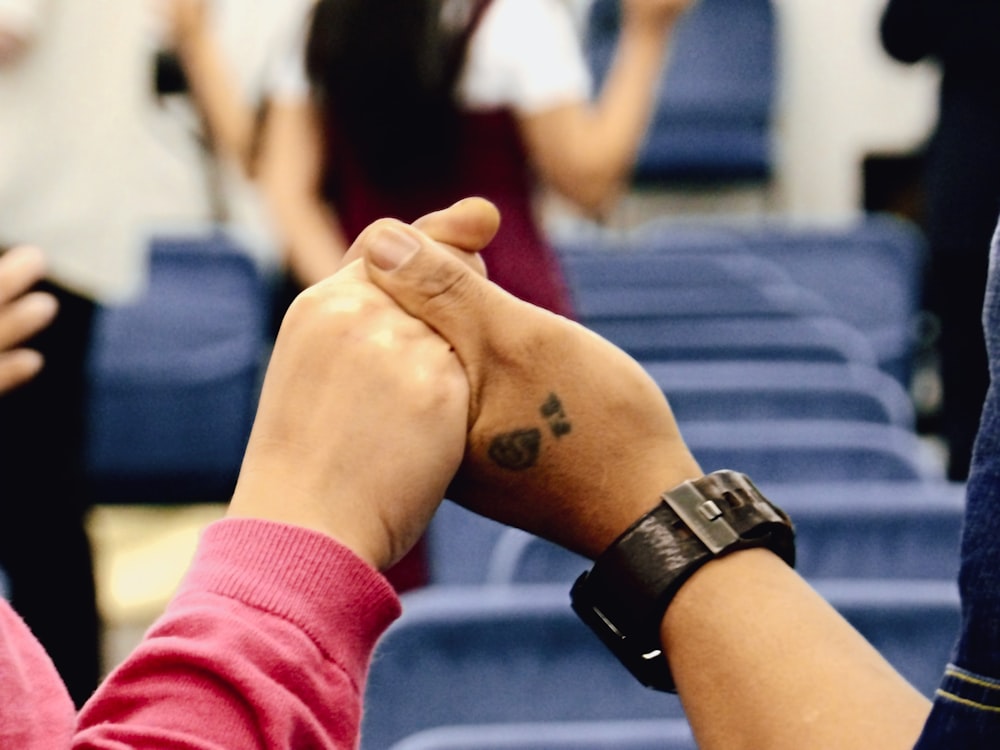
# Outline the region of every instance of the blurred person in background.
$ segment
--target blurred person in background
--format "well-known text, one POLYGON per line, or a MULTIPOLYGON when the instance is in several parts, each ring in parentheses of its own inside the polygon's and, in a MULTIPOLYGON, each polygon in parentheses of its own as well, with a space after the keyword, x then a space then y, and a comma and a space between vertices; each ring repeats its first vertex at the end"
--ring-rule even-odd
POLYGON ((78 706, 89 696, 100 678, 100 633, 90 546, 83 523, 89 502, 84 473, 86 369, 95 306, 128 299, 144 286, 145 256, 137 242, 131 196, 138 177, 136 154, 139 103, 145 89, 141 2, 121 0, 0 0, 0 247, 29 243, 45 249, 48 271, 38 286, 58 299, 59 312, 52 324, 25 344, 42 356, 47 366, 29 383, 0 397, 0 471, 4 484, 0 521, 0 565, 7 573, 12 601, 51 656, 78 706))
POLYGON ((148 0, 153 11, 149 26, 150 43, 154 48, 149 105, 145 116, 151 175, 143 205, 144 216, 154 231, 200 230, 208 225, 236 232, 247 250, 270 269, 277 264, 274 233, 253 182, 259 141, 268 108, 268 84, 274 67, 300 29, 312 0, 148 0))
POLYGON ((596 99, 576 24, 578 9, 561 0, 319 0, 302 44, 289 55, 287 68, 274 82, 274 105, 262 152, 262 179, 288 250, 288 266, 296 286, 306 286, 334 272, 346 247, 368 223, 384 215, 408 221, 469 194, 482 195, 498 205, 504 220, 495 242, 483 254, 492 280, 521 298, 567 316, 574 310, 556 258, 546 240, 534 204, 539 187, 549 187, 592 216, 604 213, 625 188, 649 120, 671 33, 692 0, 625 0, 623 25, 613 68, 596 99))
POLYGON ((939 63, 942 71, 938 121, 927 150, 924 183, 926 195, 926 227, 930 249, 925 307, 936 314, 940 323, 939 352, 942 387, 942 431, 949 450, 948 478, 965 481, 989 380, 981 317, 986 284, 989 242, 1000 206, 1000 64, 997 59, 997 33, 1000 28, 1000 3, 980 0, 889 0, 880 23, 883 46, 894 59, 911 64, 929 57, 939 63))

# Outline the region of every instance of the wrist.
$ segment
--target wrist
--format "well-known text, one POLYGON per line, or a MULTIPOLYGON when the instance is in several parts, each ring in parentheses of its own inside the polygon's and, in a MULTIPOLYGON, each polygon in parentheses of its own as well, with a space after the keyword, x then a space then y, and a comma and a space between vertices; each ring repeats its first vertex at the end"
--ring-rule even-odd
POLYGON ((643 685, 670 692, 675 690, 670 668, 662 655, 664 619, 676 596, 697 572, 713 561, 747 549, 763 548, 773 551, 788 566, 795 565, 794 531, 788 516, 768 501, 746 476, 732 471, 717 471, 664 492, 660 503, 625 531, 574 584, 571 594, 573 609, 643 685))
POLYGON ((365 528, 364 514, 353 512, 331 514, 325 509, 330 502, 329 493, 310 490, 291 477, 276 479, 254 476, 254 472, 244 472, 241 476, 226 512, 226 517, 263 520, 301 528, 322 534, 346 548, 376 570, 385 570, 390 554, 377 542, 378 534, 365 528), (351 523, 344 523, 349 518, 351 523))

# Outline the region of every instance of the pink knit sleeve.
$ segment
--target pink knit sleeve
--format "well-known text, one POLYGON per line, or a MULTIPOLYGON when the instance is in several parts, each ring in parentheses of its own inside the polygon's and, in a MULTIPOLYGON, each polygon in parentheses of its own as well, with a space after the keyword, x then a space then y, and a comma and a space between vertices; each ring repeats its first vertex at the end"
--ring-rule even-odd
POLYGON ((376 641, 400 611, 399 600, 384 578, 345 548, 325 536, 305 529, 249 519, 226 519, 207 528, 192 567, 176 596, 131 657, 112 674, 82 711, 74 748, 198 748, 203 750, 269 748, 353 748, 357 746, 365 678, 376 641))
POLYGON ((75 711, 72 701, 51 660, 25 624, 4 600, 0 599, 0 748, 17 748, 21 750, 51 750, 69 747, 75 719, 75 711))

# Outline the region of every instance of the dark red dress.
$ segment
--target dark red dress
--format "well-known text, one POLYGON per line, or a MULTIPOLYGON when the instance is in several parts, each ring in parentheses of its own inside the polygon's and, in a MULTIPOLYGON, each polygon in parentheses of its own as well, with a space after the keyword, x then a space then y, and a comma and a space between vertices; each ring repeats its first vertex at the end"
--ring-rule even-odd
POLYGON ((324 195, 336 213, 349 243, 371 222, 390 216, 409 223, 427 213, 444 208, 463 198, 474 196, 486 197, 499 208, 501 215, 500 231, 483 253, 490 279, 519 298, 568 317, 574 316, 571 301, 558 260, 535 217, 532 204, 536 185, 513 114, 505 109, 464 114, 461 119, 457 164, 455 171, 443 180, 431 175, 418 189, 388 194, 373 183, 351 148, 339 135, 335 125, 328 127, 324 195))

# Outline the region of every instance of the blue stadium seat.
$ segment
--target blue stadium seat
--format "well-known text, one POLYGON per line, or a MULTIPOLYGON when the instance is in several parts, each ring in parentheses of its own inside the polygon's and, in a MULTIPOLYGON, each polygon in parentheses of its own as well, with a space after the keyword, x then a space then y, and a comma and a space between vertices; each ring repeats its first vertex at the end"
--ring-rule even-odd
POLYGON ((817 295, 793 283, 741 284, 731 282, 723 283, 714 281, 710 283, 638 288, 609 288, 577 289, 573 291, 576 312, 580 320, 588 326, 602 320, 626 318, 663 317, 674 319, 739 317, 746 318, 830 315, 829 305, 817 295))
POLYGON ((486 580, 491 552, 508 527, 497 522, 474 513, 447 500, 439 508, 427 530, 429 582, 436 585, 452 585, 479 584, 486 580))
POLYGON ((877 357, 870 341, 862 332, 838 318, 825 316, 753 319, 729 318, 703 318, 679 320, 675 318, 646 316, 631 318, 613 318, 582 321, 584 325, 621 348, 641 362, 666 361, 751 360, 778 361, 849 362, 877 365, 877 357))
POLYGON ((644 366, 666 395, 682 428, 690 420, 735 420, 768 418, 795 419, 825 418, 877 422, 913 429, 915 422, 914 408, 909 395, 898 381, 874 366, 850 363, 734 361, 707 362, 644 362, 644 366))
POLYGON ((878 423, 825 419, 691 421, 683 425, 684 437, 695 458, 706 472, 737 467, 760 483, 850 480, 940 480, 944 478, 943 462, 910 430, 878 423))
MULTIPOLYGON (((385 634, 373 660, 366 693, 361 745, 364 750, 382 750, 421 730, 448 725, 517 722, 683 718, 678 698, 642 688, 572 613, 565 584, 550 585, 487 587, 432 587, 405 595, 403 616, 385 634)), ((956 585, 935 581, 869 581, 825 580, 816 587, 923 694, 933 695, 949 655, 959 625, 959 603, 956 585)))
MULTIPOLYGON (((808 226, 772 221, 727 225, 736 238, 725 244, 705 243, 703 252, 715 251, 728 256, 736 247, 778 266, 798 285, 819 295, 828 303, 830 311, 861 330, 871 341, 882 367, 905 384, 909 382, 914 348, 917 341, 923 269, 926 252, 925 239, 914 225, 897 217, 880 214, 867 214, 848 226, 808 226)), ((673 221, 652 220, 632 233, 627 244, 635 252, 673 254, 674 243, 670 236, 676 231, 673 221)), ((709 225, 702 227, 709 237, 718 237, 719 228, 709 225)), ((686 234, 696 234, 696 228, 686 227, 686 234)))
MULTIPOLYGON (((635 181, 641 184, 660 184, 676 182, 757 181, 768 179, 773 168, 772 123, 778 83, 776 18, 770 0, 701 0, 680 24, 673 39, 670 63, 661 83, 661 93, 636 166, 635 181)), ((619 23, 618 0, 596 0, 591 9, 585 46, 596 78, 600 81, 608 70, 619 23)))
POLYGON ((95 323, 94 353, 90 365, 91 389, 87 465, 98 502, 179 502, 226 501, 235 481, 254 414, 262 366, 268 345, 267 331, 270 291, 254 263, 224 232, 203 235, 154 237, 151 250, 151 277, 147 293, 133 304, 99 309, 95 323))
POLYGON ((792 277, 774 262, 748 254, 742 244, 734 244, 732 239, 723 237, 718 241, 726 244, 718 245, 713 235, 701 246, 689 247, 686 243, 683 249, 669 252, 638 251, 629 248, 624 239, 621 244, 604 250, 560 252, 561 263, 573 293, 584 297, 591 292, 609 289, 675 289, 687 286, 720 286, 729 284, 750 285, 794 284, 792 277))
POLYGON ((680 719, 658 720, 623 720, 486 724, 439 727, 418 732, 395 744, 391 750, 697 750, 690 728, 686 720, 680 719))
POLYGON ((682 710, 676 696, 653 692, 639 685, 570 610, 567 587, 558 585, 533 587, 431 587, 404 595, 404 614, 382 638, 373 660, 366 693, 362 735, 362 750, 380 750, 421 729, 454 724, 629 718, 682 718, 682 710))

